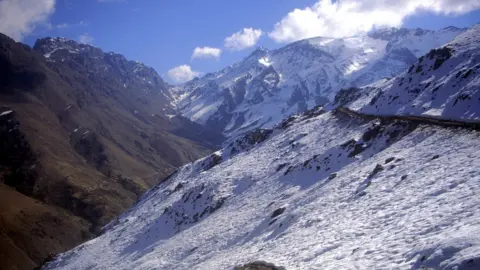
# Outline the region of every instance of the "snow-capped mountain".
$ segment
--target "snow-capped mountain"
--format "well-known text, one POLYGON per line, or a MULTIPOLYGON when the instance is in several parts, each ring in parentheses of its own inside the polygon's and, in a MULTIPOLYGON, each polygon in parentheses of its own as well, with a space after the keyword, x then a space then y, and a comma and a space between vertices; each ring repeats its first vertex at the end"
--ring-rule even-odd
POLYGON ((439 48, 432 50, 423 56, 399 76, 392 79, 378 82, 360 91, 363 97, 348 105, 348 107, 366 114, 419 116, 470 122, 480 122, 480 47, 480 25, 476 25, 471 29, 460 35, 454 40, 439 48))
POLYGON ((346 88, 334 97, 334 103, 312 109, 285 119, 272 128, 250 132, 209 156, 182 167, 145 195, 132 208, 106 227, 104 234, 54 259, 44 269, 229 269, 252 262, 263 261, 290 269, 478 269, 480 265, 480 148, 478 127, 457 125, 467 121, 478 121, 478 98, 478 39, 480 27, 476 26, 442 48, 431 51, 417 62, 412 69, 392 79, 378 82, 368 87, 376 93, 372 96, 366 93, 367 89, 346 88), (414 110, 407 117, 402 109, 424 101, 431 97, 431 108, 446 109, 434 116, 452 121, 449 125, 462 127, 450 128, 437 123, 409 117, 425 115, 414 110), (458 87, 441 87, 433 94, 429 87, 413 96, 409 89, 397 90, 397 83, 412 75, 410 88, 431 78, 432 83, 456 83, 458 87), (383 98, 398 93, 398 98, 383 98), (349 114, 345 106, 358 114, 349 114))
POLYGON ((184 116, 198 123, 221 130, 230 138, 259 127, 271 127, 285 117, 331 101, 339 89, 354 86, 363 86, 374 82, 382 78, 394 76, 406 69, 420 56, 432 49, 441 46, 465 30, 450 27, 437 31, 414 29, 384 29, 365 36, 337 39, 319 37, 296 42, 279 49, 271 51, 260 47, 242 61, 215 73, 208 74, 201 78, 197 78, 172 90, 176 99, 175 103, 179 112, 184 116))

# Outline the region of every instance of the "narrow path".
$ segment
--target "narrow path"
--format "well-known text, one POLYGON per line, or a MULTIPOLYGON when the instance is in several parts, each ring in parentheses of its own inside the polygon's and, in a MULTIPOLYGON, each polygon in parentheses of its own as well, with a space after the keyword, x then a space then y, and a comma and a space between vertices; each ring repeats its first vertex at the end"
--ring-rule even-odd
POLYGON ((467 122, 455 120, 441 119, 432 117, 422 116, 393 115, 380 115, 366 114, 351 110, 347 108, 343 107, 339 107, 332 113, 342 113, 348 115, 349 117, 370 120, 378 119, 391 121, 395 120, 412 122, 419 124, 426 124, 439 126, 446 127, 456 127, 474 130, 480 130, 480 122, 467 122))

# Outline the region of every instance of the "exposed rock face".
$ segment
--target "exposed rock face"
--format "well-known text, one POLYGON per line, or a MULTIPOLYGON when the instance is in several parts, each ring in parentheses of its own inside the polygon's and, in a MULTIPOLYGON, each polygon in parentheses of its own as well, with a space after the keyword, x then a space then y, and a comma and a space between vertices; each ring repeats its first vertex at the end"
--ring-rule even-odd
POLYGON ((64 251, 100 232, 101 228, 131 204, 147 189, 172 172, 176 167, 204 156, 221 142, 222 137, 183 117, 172 117, 171 98, 167 85, 153 69, 114 53, 105 53, 94 47, 59 38, 40 39, 32 49, 0 34, 0 141, 0 203, 3 207, 0 213, 0 269, 31 269, 53 253, 64 251), (203 134, 201 141, 193 141, 203 134))
POLYGON ((37 176, 36 170, 35 168, 36 158, 29 143, 26 139, 24 135, 19 129, 19 122, 15 119, 13 110, 0 109, 0 176, 2 177, 5 184, 14 188, 18 191, 24 194, 29 195, 33 194, 33 189, 37 176))
POLYGON ((278 267, 272 264, 266 262, 260 261, 256 262, 254 262, 246 264, 242 266, 238 266, 233 269, 237 270, 284 270, 286 269, 282 267, 278 267))

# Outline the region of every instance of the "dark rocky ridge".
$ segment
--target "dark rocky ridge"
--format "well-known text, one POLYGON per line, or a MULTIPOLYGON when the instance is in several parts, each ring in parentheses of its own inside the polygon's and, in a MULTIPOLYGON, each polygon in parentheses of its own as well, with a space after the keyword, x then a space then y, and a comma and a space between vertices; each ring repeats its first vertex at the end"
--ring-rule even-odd
POLYGON ((0 269, 30 269, 39 264, 52 253, 62 252, 88 239, 100 231, 102 227, 129 206, 147 189, 169 174, 178 166, 207 155, 223 138, 184 118, 168 116, 172 111, 168 86, 153 69, 114 53, 103 53, 100 49, 61 38, 39 40, 32 49, 0 34, 0 114, 5 113, 0 118, 0 269))

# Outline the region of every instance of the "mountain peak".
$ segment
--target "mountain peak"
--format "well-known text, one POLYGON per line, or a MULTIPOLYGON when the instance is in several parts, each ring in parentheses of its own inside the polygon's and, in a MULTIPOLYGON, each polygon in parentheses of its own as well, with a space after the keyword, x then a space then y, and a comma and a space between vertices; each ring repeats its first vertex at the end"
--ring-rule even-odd
POLYGON ((341 88, 367 85, 386 77, 392 77, 407 69, 420 57, 432 49, 443 45, 463 31, 451 27, 449 31, 437 31, 420 29, 394 28, 383 28, 363 36, 336 39, 320 37, 297 41, 275 50, 270 51, 262 47, 257 48, 243 60, 217 72, 210 74, 183 86, 183 95, 176 100, 183 115, 199 123, 222 128, 228 136, 232 138, 246 131, 260 127, 267 128, 277 123, 283 118, 288 116, 322 104, 332 99, 341 88), (208 85, 213 79, 217 84, 208 85))
POLYGON ((258 47, 253 51, 252 52, 247 58, 257 57, 259 58, 265 56, 268 52, 269 54, 269 50, 267 48, 263 47, 259 46, 261 47, 258 47))
POLYGON ((58 51, 63 50, 71 54, 78 54, 84 52, 90 52, 94 53, 99 54, 103 53, 101 49, 88 44, 84 44, 64 37, 49 37, 43 38, 37 40, 34 45, 33 49, 42 53, 46 58, 50 58, 51 55, 58 51))

